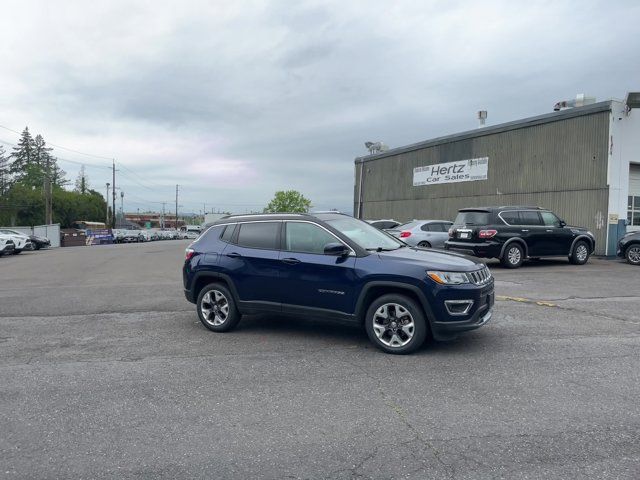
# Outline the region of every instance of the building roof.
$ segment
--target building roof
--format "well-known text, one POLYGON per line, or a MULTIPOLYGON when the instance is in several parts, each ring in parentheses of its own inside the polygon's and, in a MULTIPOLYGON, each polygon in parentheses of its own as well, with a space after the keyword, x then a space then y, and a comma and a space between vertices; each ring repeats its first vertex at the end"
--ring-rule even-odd
POLYGON ((486 126, 472 130, 440 137, 396 148, 377 154, 356 157, 355 163, 360 163, 383 158, 438 145, 450 143, 457 141, 485 136, 529 127, 537 125, 549 123, 611 110, 612 108, 612 101, 608 100, 588 105, 535 116, 491 126, 486 126))

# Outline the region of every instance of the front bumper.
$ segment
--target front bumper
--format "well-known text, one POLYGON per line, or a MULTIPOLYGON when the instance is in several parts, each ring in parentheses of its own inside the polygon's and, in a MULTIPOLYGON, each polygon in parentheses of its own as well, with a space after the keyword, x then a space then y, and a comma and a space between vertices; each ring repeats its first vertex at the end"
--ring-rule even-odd
POLYGON ((469 242, 462 242, 451 240, 446 240, 444 246, 445 250, 450 250, 471 255, 476 257, 485 258, 499 258, 501 250, 501 244, 494 242, 479 242, 475 243, 469 242))
POLYGON ((462 288, 442 288, 435 296, 435 302, 438 307, 434 312, 434 317, 430 323, 434 340, 449 340, 456 337, 460 333, 479 328, 488 323, 491 319, 495 299, 494 280, 487 284, 481 287, 469 285, 462 288), (474 303, 467 313, 461 314, 452 314, 445 306, 445 302, 450 301, 456 302, 470 300, 474 303))

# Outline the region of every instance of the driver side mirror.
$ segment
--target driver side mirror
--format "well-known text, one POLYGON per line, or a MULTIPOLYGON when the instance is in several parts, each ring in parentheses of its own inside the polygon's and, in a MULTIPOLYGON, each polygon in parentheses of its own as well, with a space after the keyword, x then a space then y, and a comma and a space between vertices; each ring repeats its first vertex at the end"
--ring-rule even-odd
POLYGON ((338 256, 340 257, 349 255, 350 251, 348 247, 342 243, 336 242, 325 244, 324 249, 324 254, 327 255, 338 256))
POLYGON ((562 228, 566 226, 567 225, 565 221, 564 220, 560 220, 559 225, 562 228))

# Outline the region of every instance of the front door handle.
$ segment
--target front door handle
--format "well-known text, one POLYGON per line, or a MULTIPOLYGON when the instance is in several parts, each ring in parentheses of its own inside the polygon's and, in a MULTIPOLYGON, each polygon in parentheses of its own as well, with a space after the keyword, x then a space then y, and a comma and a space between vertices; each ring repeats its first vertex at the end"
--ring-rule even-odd
POLYGON ((299 259, 293 258, 285 258, 281 260, 287 264, 292 265, 297 264, 301 262, 299 259))
POLYGON ((238 258, 242 255, 236 252, 232 252, 225 255, 228 257, 233 258, 238 258))
POLYGON ((522 229, 522 232, 527 232, 530 230, 526 229, 522 229))
POLYGON ((553 232, 553 230, 549 229, 547 229, 546 232, 553 232))

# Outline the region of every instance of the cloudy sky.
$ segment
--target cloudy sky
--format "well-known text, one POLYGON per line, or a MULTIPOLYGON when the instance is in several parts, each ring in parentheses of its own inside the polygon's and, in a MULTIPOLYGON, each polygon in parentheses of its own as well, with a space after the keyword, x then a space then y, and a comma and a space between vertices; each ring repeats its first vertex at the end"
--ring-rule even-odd
MULTIPOLYGON (((159 201, 174 202, 176 182, 181 185, 181 210, 199 212, 203 207, 240 212, 262 209, 278 189, 298 189, 319 209, 352 209, 354 157, 365 154, 364 140, 381 140, 394 147, 476 127, 476 110, 487 109, 489 125, 552 111, 553 104, 582 92, 600 99, 623 98, 627 90, 640 90, 640 2, 636 1, 309 1, 52 1, 3 0, 0 16, 0 126, 18 131, 27 126, 50 143, 105 159, 56 148, 62 166, 73 180, 84 161, 92 186, 102 192, 110 178, 108 157, 121 164, 118 180, 125 193, 125 210, 161 208, 159 201)), ((0 127, 0 142, 16 143, 18 135, 0 127)))

